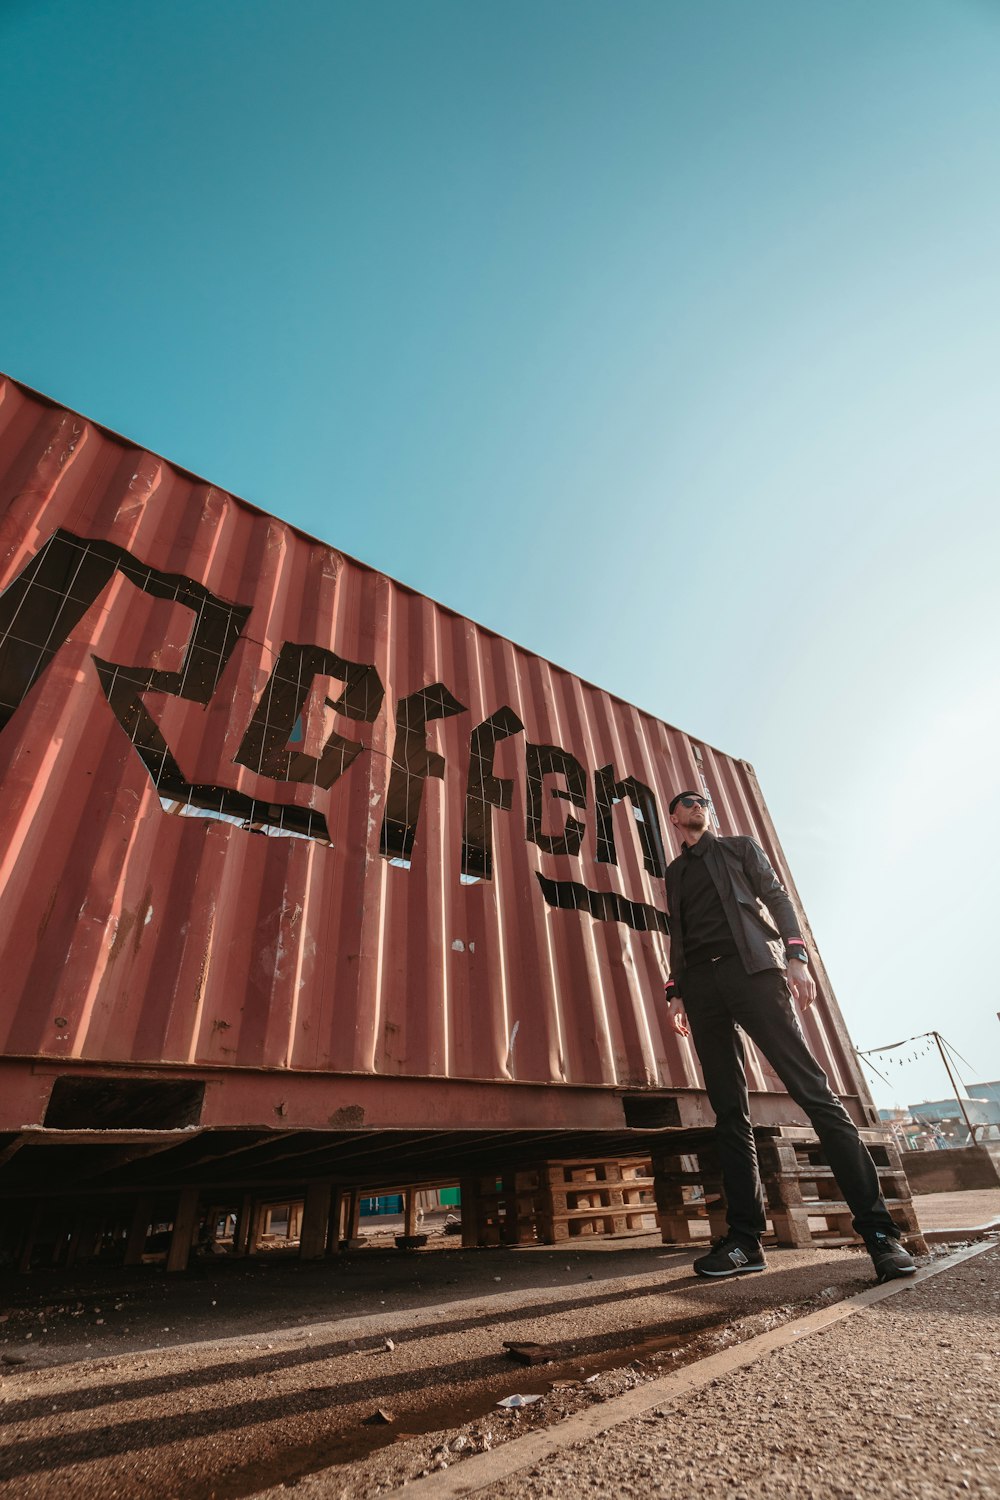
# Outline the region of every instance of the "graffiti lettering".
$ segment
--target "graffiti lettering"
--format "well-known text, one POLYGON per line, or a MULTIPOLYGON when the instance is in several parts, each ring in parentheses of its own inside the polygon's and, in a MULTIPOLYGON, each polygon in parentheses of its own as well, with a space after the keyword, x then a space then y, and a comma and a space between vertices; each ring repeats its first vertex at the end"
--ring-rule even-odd
POLYGON ((317 646, 284 644, 234 761, 254 771, 277 780, 309 783, 327 789, 349 768, 365 746, 324 727, 323 742, 318 754, 288 746, 309 698, 318 698, 306 719, 311 723, 317 706, 362 722, 374 722, 384 701, 384 689, 374 666, 350 662, 317 646), (317 678, 332 677, 347 684, 335 701, 312 692, 317 678))
POLYGON ((571 753, 557 746, 527 743, 526 747, 527 837, 546 853, 575 855, 579 853, 585 829, 584 823, 567 814, 562 832, 554 835, 541 832, 544 815, 544 782, 547 775, 560 774, 566 781, 568 789, 550 788, 551 797, 567 801, 581 809, 587 809, 587 781, 585 769, 571 753))
MULTIPOLYGON (((256 798, 229 786, 188 782, 144 700, 147 694, 163 694, 207 706, 216 700, 222 677, 250 617, 250 606, 224 600, 191 579, 148 567, 119 546, 59 531, 52 536, 0 597, 0 732, 118 572, 151 597, 182 605, 194 614, 191 634, 178 671, 165 671, 91 655, 100 688, 165 804, 171 800, 203 815, 237 822, 249 832, 276 832, 329 841, 326 818, 314 809, 256 798)), ((331 790, 368 746, 335 730, 328 721, 334 713, 360 724, 375 722, 383 708, 385 691, 375 665, 351 661, 317 645, 285 642, 253 712, 233 762, 269 780, 331 790), (326 696, 330 679, 344 686, 336 697, 326 696)), ((444 684, 437 682, 399 698, 379 849, 383 858, 409 865, 417 835, 425 780, 445 777, 445 759, 426 744, 427 724, 467 712, 444 684)), ((547 855, 579 856, 587 829, 588 789, 587 770, 570 751, 558 745, 525 741, 526 837, 547 855), (571 804, 556 829, 546 825, 554 800, 571 804)), ((493 879, 493 813, 512 808, 514 780, 495 774, 496 746, 525 729, 514 710, 504 705, 470 730, 461 858, 464 879, 493 879)), ((594 841, 596 862, 618 865, 613 808, 628 803, 647 875, 663 879, 665 862, 659 815, 653 790, 632 776, 618 777, 610 763, 594 772, 594 841)), ((541 892, 549 906, 586 912, 596 920, 621 922, 639 931, 666 930, 666 915, 651 905, 538 874, 541 892)))
POLYGON ((424 780, 428 775, 443 779, 445 767, 444 758, 427 748, 425 737, 426 722, 451 716, 466 711, 442 683, 436 683, 399 700, 396 711, 396 729, 387 797, 380 838, 380 852, 386 857, 410 861, 422 800, 424 780))
POLYGON ((523 730, 523 724, 511 708, 504 706, 473 730, 470 739, 470 753, 463 835, 462 872, 464 876, 491 879, 493 870, 493 833, 492 810, 496 808, 509 811, 512 804, 513 781, 508 778, 498 778, 494 771, 494 757, 497 743, 523 730))
POLYGON ((665 876, 665 864, 662 836, 655 797, 651 789, 631 776, 616 782, 613 766, 609 764, 595 772, 595 800, 597 821, 596 860, 618 865, 613 824, 613 806, 627 798, 634 810, 645 869, 652 876, 659 879, 665 876))

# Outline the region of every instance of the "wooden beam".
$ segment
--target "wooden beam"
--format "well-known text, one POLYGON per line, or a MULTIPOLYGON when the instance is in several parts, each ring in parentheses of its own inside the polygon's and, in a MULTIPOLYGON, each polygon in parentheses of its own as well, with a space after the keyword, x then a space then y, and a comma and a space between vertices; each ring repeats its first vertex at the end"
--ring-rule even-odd
POLYGON ((182 1271, 187 1267, 192 1246, 197 1219, 199 1200, 199 1190, 194 1187, 185 1187, 180 1190, 166 1266, 166 1271, 170 1273, 182 1271))
POLYGON ((328 1179, 309 1181, 306 1186, 300 1234, 300 1245, 299 1254, 301 1259, 320 1259, 325 1255, 332 1194, 332 1185, 328 1179))
POLYGON ((403 1193, 404 1207, 404 1235, 413 1237, 417 1232, 417 1192, 415 1188, 409 1186, 403 1193))
POLYGON ((0 1166, 2 1166, 14 1156, 27 1142, 27 1138, 23 1135, 19 1135, 14 1137, 0 1153, 0 1166))
POLYGON ((479 1242, 478 1187, 478 1178, 463 1178, 460 1183, 462 1239, 463 1248, 476 1248, 479 1242))
POLYGON ((343 1207, 344 1194, 340 1186, 332 1188, 330 1207, 328 1216, 326 1250, 326 1254, 338 1254, 340 1250, 340 1230, 343 1207))
POLYGON ((233 1254, 235 1258, 244 1258, 249 1252, 249 1245, 254 1215, 253 1198, 251 1194, 244 1194, 241 1199, 233 1239, 233 1254))
POLYGON ((129 1266, 140 1264, 144 1251, 152 1216, 152 1199, 146 1195, 137 1200, 125 1248, 124 1265, 129 1266))

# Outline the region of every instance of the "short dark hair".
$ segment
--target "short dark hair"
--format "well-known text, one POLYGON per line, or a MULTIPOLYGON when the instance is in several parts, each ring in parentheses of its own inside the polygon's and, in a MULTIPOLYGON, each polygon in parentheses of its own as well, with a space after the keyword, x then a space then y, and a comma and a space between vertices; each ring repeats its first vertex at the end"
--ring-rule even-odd
POLYGON ((669 803, 669 814, 672 814, 680 800, 685 796, 704 797, 704 792, 687 789, 677 794, 669 803))

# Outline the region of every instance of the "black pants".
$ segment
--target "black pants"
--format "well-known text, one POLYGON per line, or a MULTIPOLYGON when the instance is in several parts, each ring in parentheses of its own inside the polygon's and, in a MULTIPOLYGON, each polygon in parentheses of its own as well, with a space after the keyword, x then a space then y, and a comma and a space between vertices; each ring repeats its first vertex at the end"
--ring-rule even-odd
POLYGON ((684 1003, 711 1105, 716 1115, 716 1134, 731 1233, 755 1244, 765 1229, 765 1205, 751 1124, 742 1039, 736 1024, 750 1037, 812 1123, 843 1196, 854 1215, 854 1228, 862 1235, 876 1230, 898 1234, 882 1199, 876 1167, 845 1107, 832 1093, 825 1074, 809 1050, 798 1023, 783 973, 775 969, 748 976, 737 956, 695 965, 685 973, 683 984, 684 1003))

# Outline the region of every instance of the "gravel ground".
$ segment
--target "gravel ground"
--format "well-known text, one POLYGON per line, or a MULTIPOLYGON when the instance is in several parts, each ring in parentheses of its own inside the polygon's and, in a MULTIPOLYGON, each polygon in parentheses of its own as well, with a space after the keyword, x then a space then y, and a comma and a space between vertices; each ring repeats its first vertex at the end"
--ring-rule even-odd
MULTIPOLYGON (((375 1248, 320 1264, 281 1260, 199 1265, 187 1276, 167 1278, 153 1266, 125 1272, 93 1267, 2 1281, 0 1295, 0 1495, 6 1500, 106 1500, 172 1500, 223 1500, 296 1484, 311 1494, 366 1500, 532 1428, 551 1424, 698 1358, 865 1288, 872 1280, 867 1256, 852 1250, 771 1251, 769 1273, 719 1285, 690 1276, 691 1252, 669 1251, 649 1238, 479 1252, 451 1248, 411 1255, 375 1248), (502 1341, 531 1340, 556 1346, 554 1363, 529 1369, 510 1362, 502 1341), (498 1410, 496 1400, 515 1392, 544 1398, 519 1412, 498 1410)), ((976 1223, 967 1203, 957 1203, 955 1222, 976 1223)), ((971 1348, 987 1349, 982 1325, 971 1348)), ((995 1321, 997 1302, 980 1299, 995 1321)), ((911 1369, 904 1349, 897 1370, 911 1369)), ((751 1415, 758 1437, 762 1409, 751 1415)))
MULTIPOLYGON (((25 1338, 0 1346, 0 1496, 27 1500, 59 1493, 60 1500, 148 1497, 188 1500, 243 1496, 336 1465, 336 1494, 363 1500, 441 1463, 444 1443, 469 1451, 487 1449, 535 1421, 550 1422, 732 1341, 859 1290, 871 1281, 867 1256, 851 1250, 772 1251, 770 1273, 719 1286, 690 1276, 691 1254, 624 1244, 589 1251, 456 1252, 407 1258, 396 1252, 362 1252, 366 1274, 382 1293, 377 1311, 369 1310, 371 1291, 335 1298, 345 1271, 321 1266, 304 1279, 293 1265, 243 1284, 250 1287, 286 1276, 292 1287, 327 1288, 324 1320, 304 1314, 293 1326, 280 1326, 268 1307, 254 1335, 123 1351, 111 1325, 134 1311, 90 1303, 66 1328, 49 1312, 49 1346, 25 1338), (529 1369, 510 1362, 503 1341, 530 1340, 557 1346, 555 1363, 529 1369), (541 1394, 545 1399, 521 1413, 497 1410, 497 1400, 511 1393, 541 1394), (93 1346, 66 1363, 68 1336, 93 1346)), ((187 1298, 207 1288, 190 1283, 187 1298)))
POLYGON ((852 1500, 861 1495, 906 1496, 910 1500, 1000 1496, 1000 1415, 997 1408, 997 1371, 1000 1366, 1000 1248, 948 1270, 912 1290, 864 1310, 831 1329, 722 1378, 685 1399, 558 1454, 526 1473, 476 1492, 478 1500, 531 1500, 552 1495, 687 1498, 695 1491, 701 1500, 821 1500, 852 1500))

